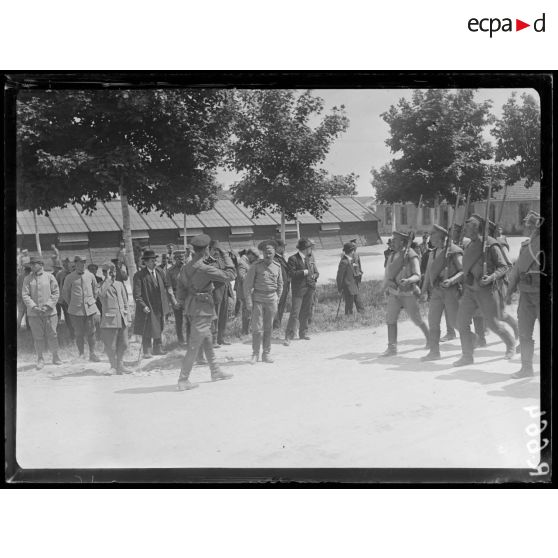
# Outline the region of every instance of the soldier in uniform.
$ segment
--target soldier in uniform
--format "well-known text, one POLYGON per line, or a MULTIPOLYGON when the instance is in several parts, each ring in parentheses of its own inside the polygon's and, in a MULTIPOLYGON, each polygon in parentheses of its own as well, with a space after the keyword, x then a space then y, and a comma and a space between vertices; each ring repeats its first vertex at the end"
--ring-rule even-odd
POLYGON ((464 251, 463 262, 463 294, 460 300, 457 319, 457 329, 459 330, 462 349, 462 357, 452 365, 457 366, 464 366, 473 363, 474 340, 470 328, 471 321, 476 309, 479 309, 483 316, 485 324, 500 337, 506 345, 505 358, 511 359, 515 353, 515 346, 513 337, 504 326, 499 317, 499 305, 500 301, 499 286, 499 280, 509 270, 498 243, 494 238, 488 236, 487 267, 487 276, 483 275, 483 235, 484 219, 477 214, 473 214, 466 222, 466 236, 471 240, 464 251))
POLYGON ((384 268, 386 268, 390 257, 393 253, 392 244, 392 240, 390 237, 387 242, 387 247, 385 251, 384 249, 384 268))
POLYGON ((410 239, 409 235, 394 230, 392 241, 393 252, 388 260, 385 272, 384 289, 388 291, 387 312, 386 319, 388 331, 388 348, 381 356, 385 357, 397 355, 397 322, 400 311, 403 307, 411 319, 422 331, 426 339, 427 348, 429 341, 429 330, 422 318, 417 300, 417 294, 420 293, 418 286, 421 277, 419 261, 419 256, 413 249, 406 246, 410 239))
POLYGON ((202 234, 191 239, 194 252, 192 260, 183 266, 178 279, 177 294, 179 302, 183 306, 191 324, 191 339, 183 361, 178 382, 178 391, 194 389, 199 385, 189 381, 189 375, 200 350, 203 347, 211 372, 212 381, 229 379, 233 375, 222 372, 216 364, 212 336, 212 321, 217 318, 213 295, 213 281, 224 283, 234 280, 236 275, 233 262, 227 254, 224 255, 224 269, 220 269, 203 261, 209 256, 208 246, 211 240, 208 235, 202 234))
MULTIPOLYGON (((177 297, 177 291, 178 279, 181 269, 184 264, 184 251, 174 251, 173 254, 174 264, 168 269, 167 274, 170 283, 175 297, 177 297)), ((181 305, 178 304, 173 310, 175 319, 175 325, 177 338, 179 346, 185 346, 189 338, 189 325, 186 319, 186 341, 184 335, 184 311, 181 305)))
POLYGON ((463 250, 452 242, 446 247, 448 231, 439 225, 435 224, 430 237, 434 248, 429 254, 422 289, 423 299, 429 291, 431 293, 428 317, 428 322, 430 334, 430 352, 420 359, 423 361, 440 360, 439 346, 441 331, 441 321, 442 315, 445 311, 448 329, 455 327, 459 302, 459 288, 458 284, 461 280, 462 274, 462 260, 463 250))
POLYGON ((242 323, 241 332, 244 336, 249 333, 249 329, 251 313, 247 306, 244 291, 244 281, 249 269, 252 264, 258 260, 259 255, 255 248, 247 248, 238 260, 237 271, 237 275, 235 283, 235 290, 237 294, 237 300, 241 306, 240 310, 242 323))
POLYGON ((255 364, 259 359, 263 336, 263 345, 262 362, 267 363, 274 362, 270 357, 272 331, 273 327, 273 320, 277 311, 278 302, 282 294, 283 286, 281 266, 274 260, 275 252, 275 241, 267 241, 263 247, 263 259, 258 260, 250 266, 243 282, 244 297, 247 310, 251 312, 252 340, 253 355, 250 363, 255 364))
POLYGON ((524 219, 525 233, 531 237, 523 242, 522 241, 519 256, 512 269, 509 279, 509 286, 507 294, 507 303, 511 304, 511 297, 515 290, 519 290, 518 322, 521 358, 521 367, 519 371, 513 374, 511 378, 518 379, 533 376, 533 359, 534 349, 533 332, 536 319, 540 321, 540 282, 542 253, 540 249, 540 228, 542 221, 540 214, 531 210, 524 219))
POLYGON ((273 327, 275 329, 280 329, 282 324, 282 319, 290 290, 290 284, 289 267, 284 255, 285 249, 285 243, 281 240, 275 240, 275 261, 281 266, 283 285, 283 290, 280 299, 279 298, 277 313, 274 320, 273 327))

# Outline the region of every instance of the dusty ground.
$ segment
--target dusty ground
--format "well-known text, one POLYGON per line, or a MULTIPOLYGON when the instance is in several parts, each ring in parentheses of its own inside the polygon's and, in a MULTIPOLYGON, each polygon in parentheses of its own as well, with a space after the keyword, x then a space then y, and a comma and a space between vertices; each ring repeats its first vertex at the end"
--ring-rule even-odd
MULTIPOLYGON (((216 351, 223 368, 235 374, 231 381, 210 383, 208 367, 196 367, 191 378, 201 383, 199 389, 184 393, 175 390, 180 354, 176 353, 143 362, 142 369, 129 376, 102 376, 109 363, 74 362, 36 372, 31 363, 18 362, 17 460, 25 468, 158 467, 527 467, 529 438, 524 429, 532 422, 524 407, 539 404, 539 378, 515 381, 509 375, 519 368, 518 359, 511 363, 502 359, 504 347, 492 333, 487 348, 477 351, 475 366, 457 369, 450 366, 459 353, 458 341, 442 345, 444 360, 422 364, 417 358, 424 354, 422 338, 410 322, 400 324, 400 355, 387 359, 376 358, 387 342, 384 328, 316 334, 310 341, 295 341, 289 348, 273 344, 274 364, 249 365, 250 345, 238 343, 216 351)), ((129 352, 137 355, 137 345, 129 352)))

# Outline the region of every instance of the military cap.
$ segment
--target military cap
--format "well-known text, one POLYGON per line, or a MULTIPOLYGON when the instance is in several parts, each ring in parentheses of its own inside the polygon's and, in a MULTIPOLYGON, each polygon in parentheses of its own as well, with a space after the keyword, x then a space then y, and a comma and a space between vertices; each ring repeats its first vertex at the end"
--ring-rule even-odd
POLYGON ((409 235, 405 233, 398 231, 394 231, 393 234, 394 237, 398 237, 405 241, 408 241, 409 239, 409 235))
POLYGON ((354 238, 349 241, 349 242, 355 244, 356 246, 357 242, 357 238, 354 238))
POLYGON ((70 263, 70 260, 67 256, 63 261, 63 263, 70 263))
POLYGON ((81 256, 77 255, 74 258, 74 263, 78 263, 81 262, 85 263, 86 261, 86 259, 81 256))
POLYGON ((466 223, 468 223, 472 221, 476 221, 481 225, 485 224, 484 223, 484 218, 479 215, 475 213, 473 213, 466 221, 466 223))
POLYGON ((530 210, 527 214, 523 220, 526 223, 530 223, 538 227, 542 224, 542 216, 534 210, 530 210))
POLYGON ((33 264, 44 264, 43 259, 39 257, 33 256, 32 256, 29 263, 32 265, 33 264))
MULTIPOLYGON (((216 242, 218 245, 218 241, 212 241, 209 235, 203 234, 201 234, 196 236, 192 239, 191 244, 193 248, 203 248, 207 247, 210 243, 211 242, 216 242)), ((217 244, 212 244, 215 245, 217 244)))
POLYGON ((264 248, 269 245, 273 246, 274 250, 277 246, 277 244, 275 240, 269 239, 271 240, 265 240, 259 243, 258 245, 258 249, 262 252, 264 248))
POLYGON ((257 249, 252 247, 250 247, 243 251, 245 255, 251 254, 259 258, 259 254, 260 255, 257 249))
POLYGON ((143 260, 152 259, 156 259, 158 256, 153 250, 147 249, 142 254, 141 259, 143 260))
POLYGON ((309 240, 305 238, 302 238, 298 240, 297 245, 297 249, 299 250, 303 250, 307 248, 312 246, 314 244, 311 244, 309 240))
MULTIPOLYGON (((441 226, 437 224, 434 224, 432 228, 442 233, 447 236, 448 234, 448 230, 441 226)), ((425 236, 424 234, 423 237, 425 236)))
POLYGON ((102 270, 108 270, 111 266, 115 268, 115 266, 113 262, 114 260, 110 261, 112 262, 104 262, 101 267, 102 270))
POLYGON ((97 270, 99 266, 96 264, 92 263, 87 266, 89 268, 87 269, 95 268, 93 269, 97 270))
POLYGON ((355 244, 352 242, 348 242, 343 245, 343 252, 348 253, 352 252, 355 248, 355 244))
POLYGON ((285 242, 284 242, 280 239, 276 239, 275 242, 277 247, 285 247, 285 242))
POLYGON ((173 258, 177 259, 176 258, 178 257, 186 255, 184 254, 186 253, 182 250, 177 250, 173 252, 173 258))

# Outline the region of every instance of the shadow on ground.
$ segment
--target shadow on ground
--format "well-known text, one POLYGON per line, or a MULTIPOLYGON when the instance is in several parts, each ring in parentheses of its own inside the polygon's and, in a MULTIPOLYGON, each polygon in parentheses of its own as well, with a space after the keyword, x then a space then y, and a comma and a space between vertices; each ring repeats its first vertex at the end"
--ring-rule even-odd
MULTIPOLYGON (((501 387, 500 390, 495 390, 487 392, 490 395, 501 397, 509 397, 521 399, 533 399, 540 400, 540 385, 538 382, 534 382, 532 378, 528 378, 528 379, 517 381, 501 387)), ((511 380, 511 377, 507 378, 511 380)))
POLYGON ((85 370, 78 370, 78 371, 60 375, 55 375, 51 376, 51 380, 59 380, 70 377, 72 378, 76 377, 95 376, 107 376, 107 370, 83 369, 85 370))

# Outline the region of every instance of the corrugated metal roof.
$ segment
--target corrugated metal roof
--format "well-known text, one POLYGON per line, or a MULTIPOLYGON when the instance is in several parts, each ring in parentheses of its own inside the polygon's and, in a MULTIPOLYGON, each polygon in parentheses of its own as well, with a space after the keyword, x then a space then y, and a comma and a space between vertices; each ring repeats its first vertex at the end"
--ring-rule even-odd
POLYGON ((50 211, 49 212, 49 218, 56 229, 58 233, 88 233, 89 229, 81 217, 74 205, 70 205, 64 208, 56 208, 50 211))
MULTIPOLYGON (((120 200, 113 200, 104 203, 105 206, 111 215, 115 219, 121 230, 123 225, 122 210, 120 200)), ((147 230, 150 228, 135 209, 131 206, 129 206, 130 220, 130 226, 132 230, 147 230)))
MULTIPOLYGON (((525 188, 525 179, 522 179, 517 182, 509 186, 507 191, 506 202, 511 201, 521 201, 540 200, 540 182, 536 182, 529 188, 525 188)), ((493 200, 502 200, 504 195, 504 187, 493 194, 493 200)))
POLYGON ((208 228, 221 228, 230 226, 226 220, 214 209, 213 209, 199 213, 197 216, 204 226, 208 228))
POLYGON ((86 215, 85 213, 81 212, 82 208, 79 204, 76 204, 76 208, 80 213, 81 217, 91 232, 107 232, 120 231, 121 228, 114 219, 103 204, 99 202, 96 206, 96 210, 90 215, 86 215))
POLYGON ((302 224, 318 224, 320 221, 309 213, 310 212, 304 212, 306 213, 299 214, 297 215, 299 223, 302 224))
MULTIPOLYGON (((277 212, 273 212, 267 211, 266 213, 274 220, 276 224, 280 224, 281 222, 281 214, 277 212)), ((286 224, 292 224, 296 225, 296 221, 292 220, 285 220, 286 224)))
MULTIPOLYGON (((203 223, 199 220, 197 216, 193 215, 187 215, 187 226, 189 230, 189 228, 198 229, 203 229, 204 227, 203 223)), ((178 213, 173 216, 173 220, 176 224, 180 230, 183 230, 184 222, 184 213, 178 213)))
MULTIPOLYGON (((35 234, 35 230, 34 217, 32 211, 17 211, 17 221, 23 234, 35 234)), ((37 215, 37 226, 39 234, 56 234, 57 232, 49 218, 44 215, 37 215)))
POLYGON ((333 198, 329 200, 330 202, 330 211, 334 214, 339 218, 341 222, 357 222, 362 220, 359 217, 350 211, 336 198, 333 198))
POLYGON ((257 217, 252 218, 252 210, 241 204, 236 204, 236 207, 255 225, 266 226, 272 225, 276 225, 277 221, 273 217, 266 213, 257 217))
POLYGON ((349 197, 337 197, 336 200, 352 213, 356 215, 364 221, 379 221, 379 219, 375 213, 369 208, 360 203, 357 198, 349 197))
POLYGON ((146 222, 150 229, 157 230, 166 230, 173 229, 177 228, 176 224, 173 219, 164 214, 157 211, 152 211, 146 214, 140 214, 142 219, 146 222))
POLYGON ((16 234, 21 235, 23 234, 21 229, 16 219, 16 232, 17 230, 16 234))
POLYGON ((254 224, 245 214, 241 212, 233 202, 229 200, 218 200, 215 205, 216 210, 231 226, 238 227, 247 226, 252 227, 254 224))
POLYGON ((322 223, 338 223, 342 221, 334 214, 330 211, 325 211, 324 213, 319 220, 322 223))

